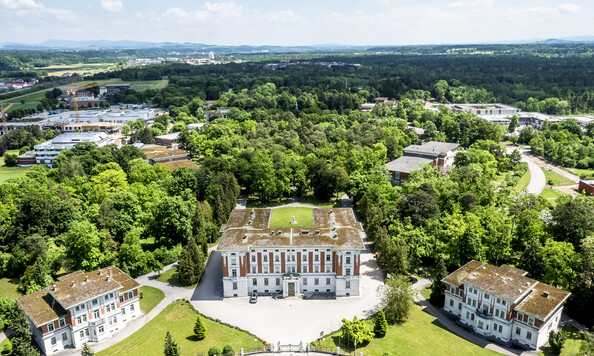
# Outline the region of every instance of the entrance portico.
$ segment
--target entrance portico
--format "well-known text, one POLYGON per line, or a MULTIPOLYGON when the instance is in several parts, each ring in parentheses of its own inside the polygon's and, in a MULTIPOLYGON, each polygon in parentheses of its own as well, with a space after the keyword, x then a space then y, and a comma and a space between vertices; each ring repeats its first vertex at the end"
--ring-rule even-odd
POLYGON ((283 276, 283 298, 292 297, 301 297, 300 278, 299 274, 295 273, 284 273, 283 276))

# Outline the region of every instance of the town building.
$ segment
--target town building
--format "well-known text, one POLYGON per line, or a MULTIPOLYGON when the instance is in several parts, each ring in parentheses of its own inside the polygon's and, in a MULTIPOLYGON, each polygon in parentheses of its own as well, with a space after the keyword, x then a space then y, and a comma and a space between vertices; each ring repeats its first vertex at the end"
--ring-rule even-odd
POLYGON ((155 138, 155 143, 158 145, 164 146, 169 148, 174 149, 178 148, 179 143, 178 139, 180 134, 180 132, 176 132, 168 134, 153 137, 155 138))
POLYGON ((285 297, 300 297, 304 295, 325 294, 339 297, 348 296, 356 296, 360 294, 360 271, 361 259, 360 254, 365 248, 361 239, 362 225, 357 221, 351 208, 313 208, 314 229, 294 228, 269 228, 269 222, 272 209, 237 209, 233 211, 227 223, 220 228, 223 233, 217 250, 221 252, 222 261, 224 297, 243 297, 256 293, 260 295, 281 295, 285 297))
POLYGON ((393 183, 398 184, 408 181, 409 176, 412 171, 416 170, 421 169, 423 165, 427 165, 433 167, 433 160, 427 158, 406 156, 402 156, 397 159, 385 164, 391 176, 393 183))
POLYGON ((581 191, 585 191, 586 195, 589 195, 594 196, 594 180, 580 180, 578 187, 578 190, 581 191))
POLYGON ((472 260, 442 280, 445 285, 445 311, 450 313, 471 330, 484 337, 506 344, 514 344, 531 349, 538 349, 547 343, 550 330, 558 329, 564 304, 571 293, 551 286, 525 276, 528 272, 506 265, 499 267, 472 260))
POLYGON ((139 149, 144 153, 147 158, 150 165, 153 165, 158 163, 163 164, 172 170, 181 166, 194 167, 198 167, 198 165, 194 164, 189 158, 188 152, 178 149, 168 149, 167 147, 156 145, 142 145, 139 149))
POLYGON ((415 170, 422 168, 424 164, 439 169, 442 173, 448 170, 453 166, 455 157, 459 145, 454 143, 448 143, 431 141, 420 145, 410 145, 403 149, 403 156, 385 164, 394 184, 400 184, 408 180, 410 173, 415 170))
POLYGON ((56 157, 64 150, 73 148, 76 144, 88 142, 89 143, 93 143, 100 147, 112 144, 119 146, 119 138, 107 134, 103 132, 73 132, 61 134, 53 139, 34 146, 34 150, 18 157, 18 161, 24 165, 28 165, 27 162, 31 161, 31 154, 35 156, 36 164, 41 164, 46 165, 51 168, 56 157))
POLYGON ((489 116, 490 115, 514 115, 520 113, 520 109, 510 106, 502 104, 496 103, 491 104, 450 104, 446 106, 455 111, 459 111, 468 112, 474 114, 478 116, 483 115, 489 116))
POLYGON ((141 314, 139 302, 139 284, 115 266, 84 273, 80 271, 71 273, 60 278, 59 282, 41 290, 21 297, 15 301, 23 308, 28 318, 33 336, 43 353, 49 355, 70 348, 81 348, 85 342, 91 343, 100 341, 121 331, 127 323, 141 314))

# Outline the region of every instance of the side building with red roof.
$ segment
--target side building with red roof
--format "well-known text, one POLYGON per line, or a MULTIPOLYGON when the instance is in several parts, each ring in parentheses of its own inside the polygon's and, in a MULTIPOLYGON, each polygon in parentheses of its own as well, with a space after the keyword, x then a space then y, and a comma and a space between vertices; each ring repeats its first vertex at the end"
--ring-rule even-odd
POLYGON ((442 280, 445 285, 445 301, 444 310, 454 315, 462 324, 483 337, 506 344, 513 344, 530 349, 538 349, 547 344, 550 331, 558 329, 564 304, 571 293, 526 277, 527 272, 507 265, 498 267, 472 260, 442 280))
POLYGON ((16 299, 27 315, 32 333, 35 340, 44 354, 48 355, 68 349, 76 348, 82 348, 83 344, 97 342, 113 335, 122 329, 126 323, 142 314, 139 303, 139 285, 136 281, 116 267, 113 266, 85 273, 78 271, 71 273, 60 278, 59 282, 41 290, 16 299))

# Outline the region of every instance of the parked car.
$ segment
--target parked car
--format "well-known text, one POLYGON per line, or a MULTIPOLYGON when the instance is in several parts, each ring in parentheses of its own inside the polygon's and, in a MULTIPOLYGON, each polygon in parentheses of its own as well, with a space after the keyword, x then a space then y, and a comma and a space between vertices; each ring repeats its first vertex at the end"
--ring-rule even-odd
POLYGON ((258 294, 255 292, 253 292, 250 297, 249 302, 253 304, 255 304, 256 303, 258 298, 258 294))

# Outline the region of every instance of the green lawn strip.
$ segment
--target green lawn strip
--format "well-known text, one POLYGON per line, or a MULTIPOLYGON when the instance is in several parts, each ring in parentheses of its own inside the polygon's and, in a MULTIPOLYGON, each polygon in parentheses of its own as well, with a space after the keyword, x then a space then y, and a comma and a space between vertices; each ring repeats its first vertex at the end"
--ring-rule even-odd
POLYGON ((147 286, 141 286, 140 290, 143 297, 140 300, 140 307, 143 313, 148 314, 165 296, 164 292, 159 289, 153 287, 147 286))
MULTIPOLYGON (((499 354, 476 345, 459 337, 445 328, 432 316, 424 311, 417 305, 412 306, 408 320, 404 323, 390 326, 385 337, 381 338, 374 338, 369 344, 362 347, 357 345, 357 353, 362 351, 364 355, 381 355, 385 353, 402 356, 431 355, 489 355, 494 356, 499 354)), ((325 346, 335 350, 339 340, 338 332, 326 337, 325 346)), ((374 319, 370 317, 367 321, 368 327, 373 330, 374 319)), ((352 348, 341 347, 341 353, 352 352, 352 348)))
POLYGON ((197 283, 193 285, 189 286, 185 286, 181 284, 178 278, 177 271, 176 267, 173 267, 168 270, 160 274, 156 279, 157 280, 161 282, 170 284, 176 286, 182 286, 187 289, 193 289, 196 287, 197 283))
POLYGON ((257 198, 248 198, 247 201, 246 208, 249 209, 261 209, 270 208, 283 205, 290 204, 292 199, 288 198, 284 198, 276 200, 273 200, 269 202, 263 202, 261 201, 257 198))
POLYGON ((547 185, 550 181, 554 186, 573 185, 577 183, 576 182, 553 171, 548 171, 550 170, 543 169, 544 174, 545 173, 547 185))
POLYGON ((314 228, 313 221, 313 212, 312 208, 302 207, 289 207, 285 208, 278 208, 272 209, 270 220, 269 228, 314 228), (294 216, 297 224, 289 224, 293 219, 294 216))
POLYGON ((20 282, 19 278, 0 278, 0 295, 4 296, 12 300, 21 297, 23 294, 16 290, 20 282))
POLYGON ((565 195, 564 193, 552 188, 546 188, 538 195, 546 199, 556 199, 565 195))
POLYGON ((531 175, 529 170, 527 170, 518 183, 514 189, 515 192, 518 193, 525 189, 529 183, 530 181, 531 175))
POLYGON ((11 341, 12 335, 11 335, 0 343, 0 352, 2 352, 6 348, 10 347, 12 349, 10 345, 11 345, 11 341))
POLYGON ((594 169, 587 169, 569 168, 564 168, 571 172, 579 176, 580 176, 581 179, 594 179, 594 169))
MULTIPOLYGON (((567 324, 562 328, 562 332, 565 334, 566 340, 559 356, 569 356, 578 355, 582 342, 583 338, 583 334, 579 330, 572 326, 567 324)), ((543 348, 539 354, 541 356, 556 356, 548 346, 543 348)))
POLYGON ((431 291, 432 293, 431 285, 428 285, 428 286, 424 288, 421 292, 421 293, 425 299, 429 300, 430 299, 431 291))
MULTIPOLYGON (((232 346, 235 352, 239 354, 241 347, 254 349, 254 336, 235 328, 221 324, 203 316, 203 322, 207 329, 207 337, 202 340, 196 340, 193 335, 193 329, 196 319, 197 313, 187 302, 179 301, 171 304, 157 316, 139 330, 121 342, 100 352, 96 353, 97 356, 119 355, 134 356, 142 356, 163 355, 163 345, 166 332, 170 331, 174 339, 178 343, 180 350, 180 355, 189 355, 206 354, 211 346, 216 346, 221 349, 228 344, 232 346)), ((257 339, 256 344, 261 349, 262 341, 257 339)))

